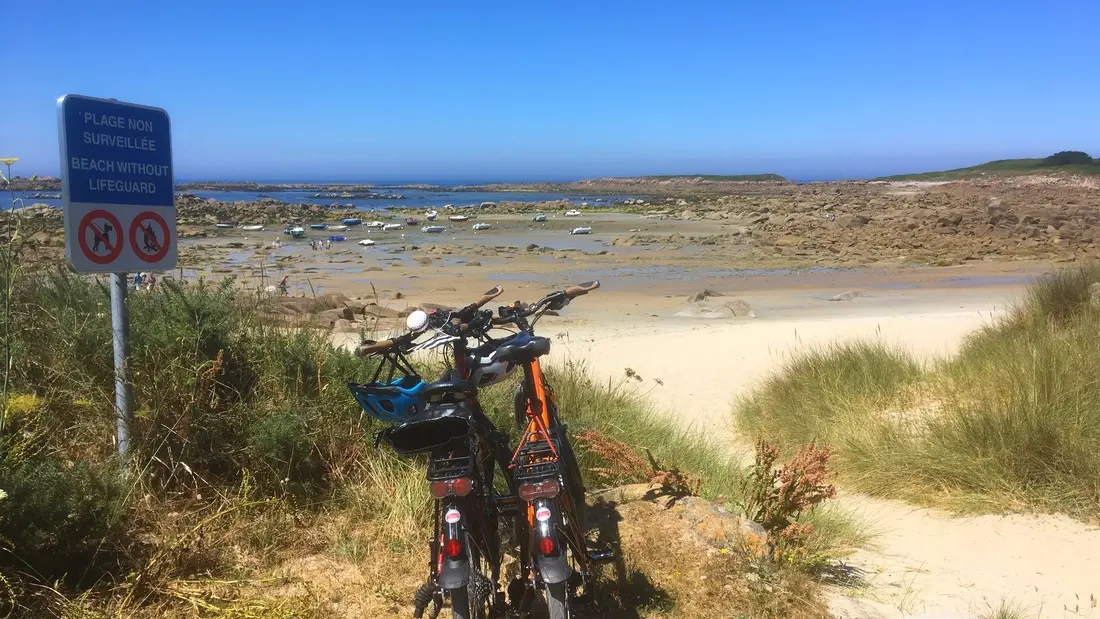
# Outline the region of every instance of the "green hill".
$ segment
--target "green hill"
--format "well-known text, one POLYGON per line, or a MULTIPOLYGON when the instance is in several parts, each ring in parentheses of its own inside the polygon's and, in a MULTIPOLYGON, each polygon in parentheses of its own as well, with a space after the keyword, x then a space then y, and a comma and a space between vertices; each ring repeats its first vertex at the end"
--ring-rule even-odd
POLYGON ((967 179, 983 176, 1011 176, 1029 174, 1042 174, 1063 173, 1093 175, 1100 175, 1100 159, 1094 159, 1085 153, 1078 151, 1063 151, 1045 158, 1033 158, 997 160, 970 167, 942 171, 888 176, 875 179, 895 181, 902 180, 925 180, 930 181, 967 179))

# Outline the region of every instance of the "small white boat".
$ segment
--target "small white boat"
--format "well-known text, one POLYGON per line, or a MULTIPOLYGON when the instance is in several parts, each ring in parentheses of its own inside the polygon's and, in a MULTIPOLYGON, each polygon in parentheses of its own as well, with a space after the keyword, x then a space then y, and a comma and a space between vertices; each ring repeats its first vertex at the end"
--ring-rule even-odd
POLYGON ((468 221, 469 217, 465 215, 452 215, 447 218, 453 222, 463 222, 468 221))
POLYGON ((306 230, 300 226, 295 226, 293 227, 288 227, 284 232, 294 238, 299 238, 305 236, 306 230))
POLYGON ((226 229, 230 229, 234 227, 235 226, 231 223, 224 222, 220 222, 215 224, 216 229, 217 228, 226 229))
POLYGON ((385 223, 381 221, 374 221, 370 222, 372 223, 367 224, 367 227, 372 228, 383 228, 385 225, 385 223))
POLYGON ((491 228, 491 224, 482 222, 483 223, 477 223, 472 226, 473 231, 487 230, 491 228))
POLYGON ((573 209, 572 209, 565 212, 563 216, 570 217, 576 217, 581 215, 580 211, 573 209))
POLYGON ((539 214, 533 217, 532 221, 537 222, 546 222, 547 220, 547 216, 543 214, 539 214))
POLYGON ((434 210, 431 210, 427 212, 425 216, 427 220, 432 221, 436 220, 438 216, 438 211, 434 210))
POLYGON ((265 226, 261 225, 243 225, 239 228, 244 231, 263 231, 265 226))
POLYGON ((358 240, 358 245, 363 246, 371 246, 375 245, 375 241, 371 239, 363 239, 359 241, 358 240))
POLYGON ((570 230, 570 235, 586 235, 591 233, 592 229, 591 227, 577 227, 570 230))
POLYGON ((441 233, 445 231, 445 226, 439 225, 430 225, 424 226, 421 230, 425 233, 441 233))
POLYGON ((382 230, 387 231, 403 229, 404 225, 400 223, 389 223, 382 226, 382 230))
POLYGON ((331 225, 327 228, 332 231, 346 231, 348 228, 348 226, 343 224, 340 224, 336 225, 331 225))

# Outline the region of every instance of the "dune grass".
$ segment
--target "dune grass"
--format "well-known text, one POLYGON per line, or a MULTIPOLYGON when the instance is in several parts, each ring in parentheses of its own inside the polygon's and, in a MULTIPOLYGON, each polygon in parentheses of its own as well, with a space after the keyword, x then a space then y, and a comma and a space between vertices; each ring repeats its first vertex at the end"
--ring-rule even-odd
POLYGON ((787 446, 817 438, 836 450, 840 475, 845 482, 864 492, 947 506, 961 511, 1019 509, 1057 510, 1080 516, 1100 514, 1100 309, 1090 301, 1090 286, 1100 280, 1100 267, 1086 266, 1040 278, 1008 315, 968 337, 957 357, 923 368, 904 353, 878 344, 848 344, 806 353, 737 405, 734 418, 741 429, 751 435, 771 437, 787 446))
MULTIPOLYGON (((9 281, 12 301, 1 332, 13 355, 0 404, 0 615, 83 617, 277 617, 400 616, 408 613, 412 592, 423 579, 430 510, 422 460, 397 457, 371 440, 381 426, 362 414, 344 384, 368 378, 372 365, 332 346, 326 331, 270 325, 260 301, 237 292, 231 279, 221 283, 163 281, 160 290, 131 296, 132 362, 136 406, 131 462, 121 467, 115 453, 110 319, 107 289, 99 282, 58 271, 9 281)), ((701 482, 700 493, 737 505, 742 472, 720 447, 679 429, 627 389, 592 381, 582 365, 566 365, 549 372, 572 436, 590 431, 621 440, 639 455, 647 448, 662 467, 677 468, 701 482)), ((742 593, 782 582, 780 597, 761 594, 753 616, 775 616, 774 608, 802 608, 807 617, 822 612, 815 583, 781 567, 770 568, 772 581, 745 581, 731 562, 706 568, 733 588, 712 591, 706 609, 740 601, 742 593)), ((611 591, 614 600, 639 600, 646 612, 625 606, 608 616, 649 616, 682 607, 690 618, 695 584, 667 576, 657 588, 650 566, 636 564, 629 582, 611 591)), ((809 541, 814 553, 827 553, 856 539, 846 519, 825 513, 814 516, 818 534, 809 541)), ((482 394, 487 409, 501 428, 511 428, 511 390, 504 384, 482 394)), ((608 464, 578 441, 578 458, 592 488, 607 481, 598 471, 608 464)), ((644 481, 637 471, 625 471, 617 482, 644 481)))

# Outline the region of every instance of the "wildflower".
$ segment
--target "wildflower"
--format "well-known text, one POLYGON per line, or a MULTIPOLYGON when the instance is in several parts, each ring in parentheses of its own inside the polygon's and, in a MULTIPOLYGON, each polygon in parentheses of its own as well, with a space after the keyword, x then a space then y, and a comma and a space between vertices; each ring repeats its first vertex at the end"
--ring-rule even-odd
POLYGON ((0 500, 6 499, 8 495, 7 494, 3 489, 0 489, 0 500))
POLYGON ((21 159, 17 157, 8 157, 6 158, 0 158, 0 164, 2 164, 9 167, 13 165, 21 159))

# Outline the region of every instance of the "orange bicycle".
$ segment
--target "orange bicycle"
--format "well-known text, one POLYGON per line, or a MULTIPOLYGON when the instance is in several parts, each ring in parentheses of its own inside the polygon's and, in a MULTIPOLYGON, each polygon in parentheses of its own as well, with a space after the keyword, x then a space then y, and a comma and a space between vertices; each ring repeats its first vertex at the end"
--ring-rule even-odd
POLYGON ((506 340, 494 342, 488 361, 519 364, 523 369, 523 380, 517 389, 514 402, 516 423, 523 433, 509 465, 522 503, 517 511, 516 525, 520 559, 520 573, 509 585, 509 600, 520 617, 529 614, 536 595, 544 595, 550 619, 567 619, 572 616, 571 603, 591 596, 592 585, 591 562, 610 559, 610 552, 591 552, 586 545, 585 490, 579 467, 568 437, 566 425, 562 423, 553 391, 542 370, 539 359, 550 351, 550 339, 534 335, 534 324, 548 311, 562 309, 573 299, 598 288, 600 283, 592 281, 550 294, 530 306, 518 302, 500 308, 492 324, 496 326, 513 325, 518 331, 506 340))

